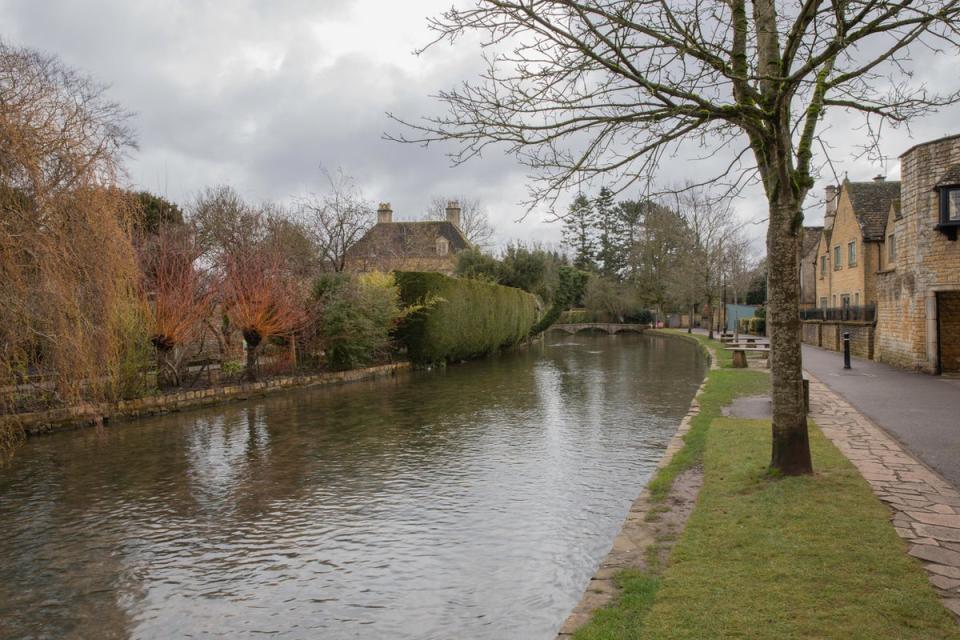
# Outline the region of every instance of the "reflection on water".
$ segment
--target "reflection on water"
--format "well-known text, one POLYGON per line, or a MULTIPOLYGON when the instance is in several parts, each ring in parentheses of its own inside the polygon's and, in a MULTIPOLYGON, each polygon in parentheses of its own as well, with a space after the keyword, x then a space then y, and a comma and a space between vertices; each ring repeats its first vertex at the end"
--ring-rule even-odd
POLYGON ((146 420, 104 430, 67 433, 30 441, 0 476, 0 638, 254 638, 266 633, 285 638, 551 639, 610 544, 630 504, 643 486, 702 378, 704 365, 694 345, 653 336, 548 336, 545 346, 395 381, 309 391, 146 420))

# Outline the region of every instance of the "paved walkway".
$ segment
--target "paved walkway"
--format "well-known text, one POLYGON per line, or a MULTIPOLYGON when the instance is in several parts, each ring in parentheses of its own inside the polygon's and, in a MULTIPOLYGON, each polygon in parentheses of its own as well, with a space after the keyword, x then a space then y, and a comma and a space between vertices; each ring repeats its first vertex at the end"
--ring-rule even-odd
POLYGON ((810 385, 811 397, 810 416, 833 443, 854 463, 878 497, 892 509, 892 522, 897 532, 908 544, 908 552, 923 562, 930 581, 942 597, 945 606, 960 617, 960 493, 948 482, 915 458, 902 446, 838 394, 814 376, 810 385))
POLYGON ((803 367, 841 395, 856 408, 904 444, 911 452, 957 487, 960 487, 960 379, 952 379, 911 372, 867 360, 853 359, 851 371, 842 369, 842 354, 804 345, 803 350, 803 367))

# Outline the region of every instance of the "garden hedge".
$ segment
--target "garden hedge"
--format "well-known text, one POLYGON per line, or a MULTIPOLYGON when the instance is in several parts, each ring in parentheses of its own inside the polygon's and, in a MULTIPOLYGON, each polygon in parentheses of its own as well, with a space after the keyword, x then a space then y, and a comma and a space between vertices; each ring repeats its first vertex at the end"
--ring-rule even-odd
POLYGON ((406 346, 408 355, 414 363, 429 364, 479 357, 517 343, 526 337, 538 318, 538 305, 536 297, 519 289, 468 279, 452 278, 438 273, 416 272, 396 272, 395 277, 404 306, 425 305, 422 309, 410 315, 398 330, 398 339, 406 346))

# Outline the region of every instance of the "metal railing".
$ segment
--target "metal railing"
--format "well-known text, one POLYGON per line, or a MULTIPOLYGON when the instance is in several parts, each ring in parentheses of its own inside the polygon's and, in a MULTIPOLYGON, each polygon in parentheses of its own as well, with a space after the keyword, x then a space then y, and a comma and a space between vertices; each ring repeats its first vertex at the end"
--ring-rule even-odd
POLYGON ((834 307, 805 309, 800 311, 801 320, 842 321, 875 322, 876 318, 876 304, 855 306, 849 305, 839 307, 834 307))

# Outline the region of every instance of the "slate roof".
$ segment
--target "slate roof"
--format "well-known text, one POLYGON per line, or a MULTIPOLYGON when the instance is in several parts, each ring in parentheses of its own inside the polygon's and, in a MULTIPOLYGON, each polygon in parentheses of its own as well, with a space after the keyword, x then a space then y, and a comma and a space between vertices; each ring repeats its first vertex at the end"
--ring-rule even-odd
POLYGON ((898 198, 892 202, 891 206, 893 207, 895 219, 899 219, 902 217, 901 210, 901 202, 899 198, 898 198))
POLYGON ((449 221, 402 221, 387 223, 383 222, 377 223, 358 241, 350 248, 349 253, 356 256, 368 256, 372 255, 402 257, 436 256, 436 238, 443 237, 448 240, 450 253, 455 253, 469 247, 469 243, 461 231, 449 221))
POLYGON ((947 171, 936 184, 934 188, 946 186, 955 186, 960 185, 960 164, 950 166, 947 171))
POLYGON ((805 256, 812 251, 818 246, 823 228, 822 226, 804 226, 801 249, 801 256, 805 256))
POLYGON ((842 188, 847 191, 849 197, 862 232, 863 238, 867 240, 878 240, 883 238, 887 219, 892 203, 900 198, 900 181, 875 180, 867 182, 844 182, 842 188))

